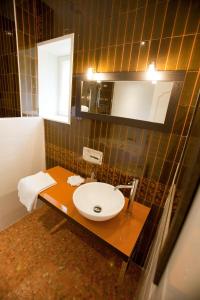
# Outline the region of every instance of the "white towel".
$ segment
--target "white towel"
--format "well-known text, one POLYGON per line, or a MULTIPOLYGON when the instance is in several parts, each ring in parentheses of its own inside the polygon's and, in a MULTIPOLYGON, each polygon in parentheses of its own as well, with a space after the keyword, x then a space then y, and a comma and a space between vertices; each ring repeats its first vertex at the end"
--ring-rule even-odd
POLYGON ((29 212, 33 210, 32 209, 36 207, 38 194, 49 187, 56 184, 56 181, 47 173, 41 172, 39 172, 35 174, 30 176, 25 177, 19 180, 18 185, 18 192, 19 200, 22 204, 26 206, 26 207, 29 212))

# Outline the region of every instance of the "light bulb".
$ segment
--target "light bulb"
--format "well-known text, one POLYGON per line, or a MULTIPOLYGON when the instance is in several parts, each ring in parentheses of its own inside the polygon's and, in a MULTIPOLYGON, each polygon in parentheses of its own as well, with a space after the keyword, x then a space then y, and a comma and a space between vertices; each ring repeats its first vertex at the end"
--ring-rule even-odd
POLYGON ((153 85, 154 84, 158 81, 156 80, 159 80, 159 74, 156 70, 154 62, 152 62, 148 67, 146 74, 146 79, 152 81, 153 85))
POLYGON ((101 73, 95 73, 94 75, 94 79, 98 82, 96 83, 101 83, 102 79, 102 77, 101 73))
POLYGON ((87 79, 89 80, 93 80, 94 78, 94 72, 92 67, 89 67, 87 70, 87 79))

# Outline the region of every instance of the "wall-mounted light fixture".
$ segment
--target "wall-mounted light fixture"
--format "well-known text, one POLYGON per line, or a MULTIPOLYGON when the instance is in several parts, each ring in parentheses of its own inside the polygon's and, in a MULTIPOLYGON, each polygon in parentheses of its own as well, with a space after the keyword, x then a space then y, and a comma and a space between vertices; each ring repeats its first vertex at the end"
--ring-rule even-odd
POLYGON ((93 68, 91 67, 90 66, 87 70, 87 79, 90 80, 94 80, 94 75, 95 73, 93 68))
POLYGON ((102 74, 100 73, 95 73, 95 77, 94 75, 96 81, 99 83, 101 83, 102 79, 102 74))
POLYGON ((101 73, 96 73, 94 69, 91 67, 90 66, 87 70, 87 78, 88 80, 97 81, 99 83, 101 82, 102 78, 101 73))
POLYGON ((157 80, 161 79, 159 78, 159 74, 156 70, 155 63, 153 62, 150 64, 149 64, 146 74, 146 79, 152 81, 153 84, 156 84, 157 80))

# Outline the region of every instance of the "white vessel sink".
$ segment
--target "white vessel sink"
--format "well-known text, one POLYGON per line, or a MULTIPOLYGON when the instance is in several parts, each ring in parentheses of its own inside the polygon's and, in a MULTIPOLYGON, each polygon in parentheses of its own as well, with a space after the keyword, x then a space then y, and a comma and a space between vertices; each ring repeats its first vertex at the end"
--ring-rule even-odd
POLYGON ((118 189, 114 190, 114 186, 105 183, 95 182, 87 183, 78 187, 75 191, 73 195, 73 202, 80 214, 87 218, 91 220, 98 221, 103 221, 108 220, 114 217, 123 209, 125 202, 124 196, 118 189))

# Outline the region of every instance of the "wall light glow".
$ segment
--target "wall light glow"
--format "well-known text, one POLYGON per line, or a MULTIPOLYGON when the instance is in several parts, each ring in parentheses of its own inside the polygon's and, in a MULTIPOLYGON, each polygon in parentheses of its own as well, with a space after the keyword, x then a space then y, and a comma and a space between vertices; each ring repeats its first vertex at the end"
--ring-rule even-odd
POLYGON ((102 74, 100 73, 96 73, 94 69, 91 67, 90 66, 87 70, 87 74, 86 72, 87 78, 88 80, 97 81, 99 84, 102 80, 102 74))
POLYGON ((94 80, 94 75, 95 73, 92 67, 89 67, 87 70, 87 79, 90 80, 94 80))
POLYGON ((102 80, 102 74, 100 73, 96 73, 94 74, 94 78, 99 84, 102 80))
POLYGON ((159 74, 156 70, 154 62, 152 62, 148 67, 146 74, 146 79, 152 81, 153 84, 156 84, 157 80, 161 79, 160 78, 159 74))

